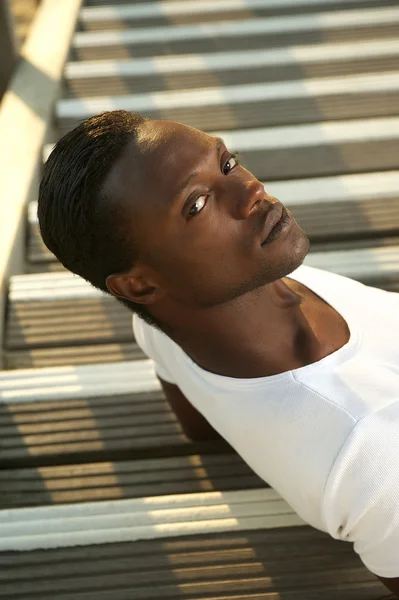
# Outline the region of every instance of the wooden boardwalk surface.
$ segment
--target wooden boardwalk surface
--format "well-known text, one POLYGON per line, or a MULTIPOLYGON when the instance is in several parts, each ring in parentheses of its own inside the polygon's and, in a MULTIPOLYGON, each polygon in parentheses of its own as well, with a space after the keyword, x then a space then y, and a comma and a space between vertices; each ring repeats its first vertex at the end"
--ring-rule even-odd
MULTIPOLYGON (((5 371, 0 372, 0 599, 37 600, 383 600, 393 598, 348 545, 306 525, 265 481, 260 480, 226 442, 193 443, 185 436, 154 375, 152 365, 134 342, 130 311, 66 272, 42 244, 37 223, 35 202, 27 215, 26 274, 11 278, 4 345, 5 371)), ((53 143, 82 119, 103 110, 123 108, 157 118, 174 119, 222 136, 271 193, 288 206, 311 240, 311 250, 304 262, 384 289, 399 291, 399 5, 392 0, 303 0, 87 0, 83 3, 65 70, 61 97, 55 108, 53 143)), ((45 159, 53 144, 43 149, 45 159)))

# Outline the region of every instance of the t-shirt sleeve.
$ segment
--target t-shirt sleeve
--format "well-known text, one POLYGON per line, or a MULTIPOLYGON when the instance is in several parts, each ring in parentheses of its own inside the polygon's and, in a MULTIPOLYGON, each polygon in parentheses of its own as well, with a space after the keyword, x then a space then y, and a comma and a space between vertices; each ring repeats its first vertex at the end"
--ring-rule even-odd
POLYGON ((390 578, 399 577, 399 400, 360 420, 350 434, 336 459, 327 481, 323 503, 324 517, 328 531, 334 538, 354 542, 354 549, 366 567, 376 575, 390 578))
POLYGON ((162 357, 162 351, 159 343, 157 344, 155 332, 154 328, 149 325, 134 313, 133 318, 133 329, 135 338, 138 345, 141 349, 149 358, 153 360, 156 374, 162 379, 169 383, 176 384, 169 372, 162 357))

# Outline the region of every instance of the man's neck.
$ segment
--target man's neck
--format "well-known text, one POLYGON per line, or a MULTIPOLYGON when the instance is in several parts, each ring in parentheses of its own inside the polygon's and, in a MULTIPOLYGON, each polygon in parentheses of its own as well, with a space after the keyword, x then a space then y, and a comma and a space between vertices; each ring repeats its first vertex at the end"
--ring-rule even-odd
POLYGON ((246 378, 269 376, 308 364, 318 344, 311 327, 303 311, 304 297, 300 292, 300 286, 293 280, 281 279, 275 282, 246 295, 227 305, 205 310, 187 311, 179 307, 178 311, 168 311, 168 334, 199 366, 208 371, 229 377, 246 378))

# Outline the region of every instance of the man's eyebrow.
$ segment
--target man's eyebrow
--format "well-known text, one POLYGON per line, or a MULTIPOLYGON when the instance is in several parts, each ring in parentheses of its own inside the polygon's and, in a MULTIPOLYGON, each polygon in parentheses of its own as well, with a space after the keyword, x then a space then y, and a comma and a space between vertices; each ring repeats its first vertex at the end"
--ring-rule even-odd
MULTIPOLYGON (((184 180, 175 197, 181 195, 187 187, 193 178, 198 175, 198 171, 195 171, 189 175, 186 180, 184 180)), ((215 137, 216 144, 215 149, 216 147, 216 156, 218 157, 221 149, 224 144, 224 140, 223 139, 219 137, 215 137)))

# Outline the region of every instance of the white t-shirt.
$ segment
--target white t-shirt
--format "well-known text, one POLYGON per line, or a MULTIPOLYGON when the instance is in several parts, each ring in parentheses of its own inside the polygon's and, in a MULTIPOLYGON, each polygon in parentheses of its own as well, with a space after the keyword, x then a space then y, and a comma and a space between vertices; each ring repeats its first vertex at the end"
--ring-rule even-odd
POLYGON ((350 329, 350 339, 344 347, 315 363, 273 376, 245 379, 221 376, 202 369, 172 340, 134 315, 133 320, 137 343, 154 362, 154 368, 161 378, 178 386, 190 402, 231 445, 255 472, 280 494, 304 521, 338 539, 354 542, 354 549, 370 571, 383 577, 399 577, 399 294, 371 287, 351 279, 316 268, 302 265, 287 276, 302 283, 328 303, 344 317, 350 329))

